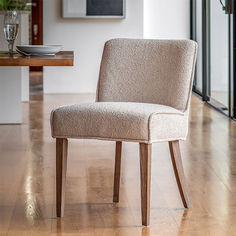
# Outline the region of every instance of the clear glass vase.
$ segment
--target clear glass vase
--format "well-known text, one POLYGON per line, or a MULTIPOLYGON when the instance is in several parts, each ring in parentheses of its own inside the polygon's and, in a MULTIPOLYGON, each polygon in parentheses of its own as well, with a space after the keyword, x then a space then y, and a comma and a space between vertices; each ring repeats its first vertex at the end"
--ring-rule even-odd
POLYGON ((4 33, 5 37, 8 42, 8 49, 10 54, 13 54, 13 50, 14 42, 16 38, 18 33, 19 23, 18 13, 15 11, 7 11, 4 16, 4 33))

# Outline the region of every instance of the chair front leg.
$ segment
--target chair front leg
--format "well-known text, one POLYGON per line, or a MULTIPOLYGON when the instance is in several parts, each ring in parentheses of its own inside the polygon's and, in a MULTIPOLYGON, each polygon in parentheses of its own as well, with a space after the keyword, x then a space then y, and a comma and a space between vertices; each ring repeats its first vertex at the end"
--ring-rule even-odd
POLYGON ((141 143, 139 144, 140 148, 140 163, 141 191, 141 203, 142 219, 142 223, 144 226, 148 226, 150 221, 150 197, 151 177, 151 159, 152 145, 150 144, 141 143))
POLYGON ((185 208, 189 208, 191 207, 191 203, 187 192, 187 186, 185 180, 184 172, 182 163, 180 149, 179 144, 179 140, 175 141, 170 141, 169 144, 170 151, 172 163, 178 187, 182 201, 185 208))
POLYGON ((67 157, 68 141, 67 139, 57 138, 56 141, 56 205, 57 217, 63 217, 64 215, 64 210, 65 192, 66 175, 67 163, 67 157))
POLYGON ((113 202, 119 202, 119 194, 120 182, 120 178, 121 162, 122 145, 122 142, 118 141, 119 142, 116 142, 115 165, 114 181, 113 192, 113 202))

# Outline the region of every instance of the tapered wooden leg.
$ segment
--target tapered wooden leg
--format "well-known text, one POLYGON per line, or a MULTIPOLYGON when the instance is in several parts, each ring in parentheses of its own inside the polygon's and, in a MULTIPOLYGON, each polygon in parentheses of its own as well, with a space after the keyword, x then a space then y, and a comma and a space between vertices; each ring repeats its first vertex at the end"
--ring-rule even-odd
POLYGON ((187 193, 187 185, 186 185, 184 173, 183 168, 181 157, 180 149, 179 145, 179 141, 177 140, 178 141, 173 141, 169 142, 169 145, 171 157, 172 162, 175 175, 178 187, 183 204, 185 208, 189 208, 191 207, 191 203, 189 197, 187 193))
POLYGON ((141 184, 141 203, 142 219, 142 223, 144 226, 148 226, 150 221, 150 194, 151 174, 151 158, 152 146, 153 145, 149 144, 140 143, 140 164, 141 184))
POLYGON ((57 138, 56 141, 56 191, 57 217, 63 217, 64 213, 64 208, 65 190, 66 177, 67 161, 67 156, 68 140, 66 139, 57 138))
POLYGON ((119 202, 119 194, 120 182, 120 178, 121 162, 121 158, 122 146, 122 142, 116 142, 116 146, 115 161, 115 169, 114 178, 113 195, 113 202, 119 202))

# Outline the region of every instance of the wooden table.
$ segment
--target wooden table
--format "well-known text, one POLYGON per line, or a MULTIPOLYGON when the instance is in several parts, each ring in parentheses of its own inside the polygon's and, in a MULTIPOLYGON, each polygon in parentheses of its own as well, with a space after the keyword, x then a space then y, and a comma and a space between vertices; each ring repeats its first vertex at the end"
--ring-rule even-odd
POLYGON ((15 53, 11 56, 6 52, 1 52, 0 50, 0 66, 73 66, 73 62, 74 58, 73 51, 62 51, 58 53, 54 56, 28 56, 30 57, 23 56, 17 53, 15 53))
POLYGON ((28 56, 30 57, 23 56, 17 53, 10 55, 6 52, 0 52, 0 124, 17 124, 22 122, 21 105, 21 76, 19 70, 20 67, 39 66, 73 66, 74 62, 74 55, 73 51, 62 51, 58 53, 54 56, 28 56))

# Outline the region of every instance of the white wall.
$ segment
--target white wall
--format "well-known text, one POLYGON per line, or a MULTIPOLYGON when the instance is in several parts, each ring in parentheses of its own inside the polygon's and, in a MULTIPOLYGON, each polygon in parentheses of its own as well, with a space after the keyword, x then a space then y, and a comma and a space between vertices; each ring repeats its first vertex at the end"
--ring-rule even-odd
POLYGON ((176 39, 189 38, 190 32, 190 5, 189 0, 144 0, 144 37, 147 38, 170 39, 176 39))
POLYGON ((89 19, 63 19, 61 16, 61 1, 57 0, 44 0, 44 14, 43 18, 44 24, 44 44, 60 44, 64 45, 64 50, 73 50, 75 53, 75 63, 74 67, 44 67, 44 93, 80 93, 95 92, 98 76, 99 68, 104 42, 109 39, 118 37, 141 38, 143 37, 143 0, 126 0, 126 19, 122 20, 106 19, 95 20, 89 19))

